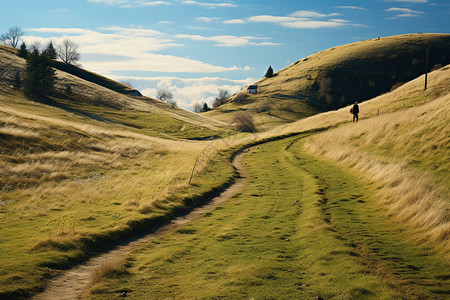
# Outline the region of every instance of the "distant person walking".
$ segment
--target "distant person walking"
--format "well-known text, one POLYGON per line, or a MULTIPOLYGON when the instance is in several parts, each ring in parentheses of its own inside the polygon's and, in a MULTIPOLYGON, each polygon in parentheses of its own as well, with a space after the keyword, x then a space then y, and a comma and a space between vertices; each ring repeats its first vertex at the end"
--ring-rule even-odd
POLYGON ((353 122, 358 122, 358 118, 359 110, 358 102, 355 102, 355 103, 351 109, 350 111, 353 115, 353 122))

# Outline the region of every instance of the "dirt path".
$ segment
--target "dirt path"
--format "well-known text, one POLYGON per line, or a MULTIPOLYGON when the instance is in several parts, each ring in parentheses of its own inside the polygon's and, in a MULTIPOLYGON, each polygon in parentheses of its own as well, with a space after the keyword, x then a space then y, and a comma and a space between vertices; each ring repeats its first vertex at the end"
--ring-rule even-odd
POLYGON ((194 209, 189 213, 183 216, 176 218, 169 223, 157 229, 156 231, 145 236, 118 246, 114 249, 108 252, 92 258, 83 264, 67 271, 62 275, 51 280, 44 292, 38 294, 32 298, 37 300, 60 299, 79 299, 89 284, 91 276, 96 269, 102 265, 112 261, 115 261, 121 258, 131 251, 138 248, 151 240, 168 234, 176 230, 195 219, 208 212, 220 204, 226 201, 239 192, 246 184, 247 174, 243 168, 242 159, 244 153, 240 153, 234 158, 232 163, 240 175, 236 182, 216 197, 203 206, 194 209))

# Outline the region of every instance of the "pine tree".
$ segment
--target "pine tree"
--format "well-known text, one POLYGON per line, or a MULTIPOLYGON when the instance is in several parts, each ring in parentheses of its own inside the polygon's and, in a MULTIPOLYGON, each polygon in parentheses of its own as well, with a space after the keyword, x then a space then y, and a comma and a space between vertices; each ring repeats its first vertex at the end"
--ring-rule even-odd
POLYGON ((14 86, 13 84, 14 88, 14 89, 18 90, 20 89, 22 85, 22 81, 20 71, 16 71, 14 79, 14 86))
POLYGON ((46 56, 50 59, 56 59, 57 57, 57 53, 54 47, 52 42, 50 42, 47 47, 43 52, 42 54, 46 56))
POLYGON ((18 54, 19 57, 26 58, 28 55, 28 51, 25 43, 23 41, 19 49, 18 54))
POLYGON ((273 70, 271 66, 270 65, 267 71, 265 76, 266 78, 270 78, 273 77, 273 70))
POLYGON ((38 51, 34 50, 28 57, 27 59, 24 83, 24 92, 25 96, 31 99, 39 101, 43 100, 52 92, 53 88, 56 78, 56 73, 54 69, 50 66, 50 62, 48 57, 44 55, 40 55, 38 51))

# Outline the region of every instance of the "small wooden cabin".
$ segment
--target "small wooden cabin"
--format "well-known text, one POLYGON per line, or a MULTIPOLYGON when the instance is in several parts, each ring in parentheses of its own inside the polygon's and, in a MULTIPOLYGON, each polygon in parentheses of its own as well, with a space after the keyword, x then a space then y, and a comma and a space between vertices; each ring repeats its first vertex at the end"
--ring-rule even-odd
POLYGON ((257 85, 250 85, 249 87, 248 85, 247 92, 247 93, 252 94, 256 94, 257 92, 257 85))

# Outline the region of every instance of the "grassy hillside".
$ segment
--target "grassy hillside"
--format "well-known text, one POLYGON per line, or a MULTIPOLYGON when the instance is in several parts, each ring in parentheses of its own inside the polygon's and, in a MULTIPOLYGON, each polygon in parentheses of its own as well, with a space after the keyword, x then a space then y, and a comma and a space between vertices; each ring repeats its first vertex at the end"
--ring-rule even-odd
MULTIPOLYGON (((126 95, 129 91, 125 85, 79 68, 74 66, 64 66, 59 62, 52 63, 60 69, 70 71, 70 73, 58 70, 54 96, 49 98, 46 104, 95 120, 108 123, 122 124, 136 132, 168 138, 214 138, 230 134, 227 124, 221 123, 148 97, 138 97, 126 95)), ((18 100, 23 99, 20 91, 13 90, 14 83, 17 75, 22 81, 24 77, 25 60, 14 54, 16 50, 5 46, 0 46, 0 86, 5 96, 9 94, 9 98, 18 100)))
POLYGON ((130 97, 58 70, 57 92, 46 104, 23 99, 22 92, 13 88, 15 73, 23 71, 24 61, 16 57, 12 48, 0 47, 0 224, 0 298, 26 297, 42 289, 48 279, 148 224, 169 217, 179 208, 188 205, 228 182, 235 175, 227 160, 231 152, 220 151, 262 140, 317 129, 328 130, 310 137, 302 135, 261 146, 248 157, 247 165, 251 172, 248 187, 231 201, 196 223, 131 255, 121 272, 107 274, 91 291, 99 297, 109 298, 123 288, 142 298, 154 293, 166 297, 192 298, 193 295, 267 297, 285 295, 296 289, 306 297, 349 298, 437 297, 448 295, 449 209, 449 150, 450 66, 430 73, 428 89, 423 91, 423 75, 393 91, 362 103, 359 124, 350 124, 349 107, 316 115, 254 135, 247 134, 209 141, 190 141, 185 139, 229 135, 230 131, 222 124, 148 98, 130 97), (188 182, 197 159, 193 182, 188 182), (72 87, 72 94, 65 93, 69 83, 72 87))
MULTIPOLYGON (((274 141, 254 147, 244 160, 249 174, 248 183, 242 192, 204 217, 169 236, 153 241, 119 261, 106 267, 94 278, 88 299, 109 299, 127 291, 128 298, 213 298, 234 299, 238 298, 363 299, 443 299, 448 297, 450 229, 449 165, 450 65, 430 74, 430 87, 424 92, 422 76, 389 93, 361 104, 362 117, 359 123, 352 125, 349 107, 308 118, 276 128, 257 136, 259 140, 268 139, 274 141), (302 132, 316 128, 327 129, 320 133, 310 133, 274 140, 277 136, 302 132)), ((251 137, 234 143, 252 143, 251 137)))
POLYGON ((83 79, 104 87, 119 93, 130 95, 134 95, 141 96, 141 94, 136 90, 122 83, 112 80, 108 78, 83 69, 77 66, 58 61, 54 60, 56 61, 52 61, 52 66, 57 69, 83 79))
POLYGON ((160 221, 227 182, 234 173, 221 156, 213 157, 218 149, 209 141, 191 141, 187 140, 230 135, 232 131, 221 123, 149 98, 128 96, 59 70, 57 74, 56 92, 43 104, 25 99, 22 91, 14 88, 15 76, 23 77, 25 61, 15 55, 14 49, 0 45, 0 254, 0 299, 24 298, 42 288, 46 280, 98 251, 111 245, 147 224, 160 221), (198 159, 191 184, 189 180, 194 163, 198 159), (70 84, 71 94, 65 90, 70 84))
POLYGON ((389 91, 393 87, 409 81, 424 73, 425 69, 426 49, 430 49, 429 56, 429 70, 435 69, 450 64, 450 34, 410 34, 405 35, 378 38, 335 47, 319 52, 302 59, 279 71, 271 78, 264 78, 257 82, 258 88, 258 93, 254 95, 248 95, 245 90, 232 97, 228 103, 212 111, 209 115, 220 120, 232 120, 232 114, 239 110, 246 110, 252 114, 260 129, 267 128, 269 124, 277 124, 290 122, 317 113, 339 108, 355 102, 367 100, 389 91))

